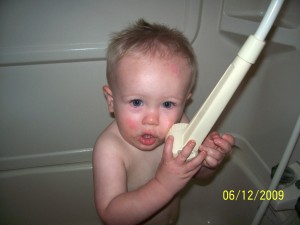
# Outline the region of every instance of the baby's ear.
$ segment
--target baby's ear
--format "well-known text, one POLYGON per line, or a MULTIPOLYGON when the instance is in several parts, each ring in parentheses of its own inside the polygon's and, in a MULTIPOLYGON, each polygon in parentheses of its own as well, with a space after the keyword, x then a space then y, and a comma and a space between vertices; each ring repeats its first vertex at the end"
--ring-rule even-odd
POLYGON ((187 101, 190 101, 192 97, 192 93, 190 92, 187 97, 187 101))
POLYGON ((108 85, 104 85, 106 86, 103 86, 103 93, 106 99, 108 105, 108 109, 110 113, 113 113, 114 112, 113 101, 113 95, 111 90, 109 86, 108 85))
POLYGON ((192 99, 192 93, 191 92, 187 95, 186 100, 186 106, 190 105, 191 104, 193 100, 192 99))

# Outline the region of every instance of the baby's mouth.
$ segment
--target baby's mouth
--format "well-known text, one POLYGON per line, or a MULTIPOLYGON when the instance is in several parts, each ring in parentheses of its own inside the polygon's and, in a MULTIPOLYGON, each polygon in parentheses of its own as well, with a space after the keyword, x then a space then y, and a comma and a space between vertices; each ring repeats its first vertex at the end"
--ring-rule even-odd
POLYGON ((150 134, 146 134, 142 135, 144 137, 142 138, 149 139, 154 137, 150 134))
POLYGON ((142 143, 144 145, 153 145, 156 141, 157 138, 150 134, 142 134, 144 135, 140 136, 139 140, 141 144, 142 143))

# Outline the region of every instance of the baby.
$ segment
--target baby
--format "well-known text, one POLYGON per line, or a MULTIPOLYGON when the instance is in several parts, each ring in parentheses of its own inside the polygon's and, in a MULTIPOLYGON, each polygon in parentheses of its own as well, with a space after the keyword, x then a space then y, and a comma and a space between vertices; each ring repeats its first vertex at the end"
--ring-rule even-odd
POLYGON ((140 19, 135 24, 120 32, 116 33, 112 39, 107 52, 107 75, 108 85, 103 86, 103 92, 107 102, 109 112, 114 115, 115 120, 106 128, 96 141, 93 154, 93 164, 95 199, 96 208, 99 215, 105 224, 118 224, 122 225, 145 224, 165 225, 175 223, 178 215, 180 192, 192 178, 200 179, 209 176, 231 150, 235 138, 228 134, 220 136, 217 132, 213 132, 208 135, 199 149, 199 154, 191 160, 186 160, 195 146, 195 141, 190 140, 177 157, 173 157, 172 150, 173 137, 167 134, 172 125, 179 122, 188 122, 188 118, 184 113, 185 106, 192 96, 192 89, 196 79, 197 69, 197 62, 191 45, 181 32, 158 24, 150 24, 140 19))

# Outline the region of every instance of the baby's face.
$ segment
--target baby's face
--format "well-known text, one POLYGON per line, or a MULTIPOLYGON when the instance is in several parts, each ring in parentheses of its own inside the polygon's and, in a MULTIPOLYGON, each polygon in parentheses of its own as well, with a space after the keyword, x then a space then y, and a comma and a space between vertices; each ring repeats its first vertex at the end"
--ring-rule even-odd
POLYGON ((122 137, 130 144, 141 150, 153 150, 164 142, 167 133, 173 124, 179 122, 182 117, 186 101, 190 96, 189 88, 191 80, 191 71, 185 60, 177 56, 168 57, 134 56, 125 56, 119 63, 116 72, 116 77, 113 92, 113 111, 122 137))

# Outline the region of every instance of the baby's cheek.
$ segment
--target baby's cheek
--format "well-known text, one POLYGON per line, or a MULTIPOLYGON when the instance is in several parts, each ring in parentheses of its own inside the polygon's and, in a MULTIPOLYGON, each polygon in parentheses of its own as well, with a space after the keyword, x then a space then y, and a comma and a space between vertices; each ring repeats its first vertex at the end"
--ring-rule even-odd
POLYGON ((166 136, 167 134, 171 128, 173 126, 174 122, 166 119, 167 120, 163 121, 161 128, 162 126, 163 128, 166 136))
POLYGON ((132 129, 137 129, 138 126, 136 121, 131 119, 126 119, 126 123, 129 128, 132 129))

